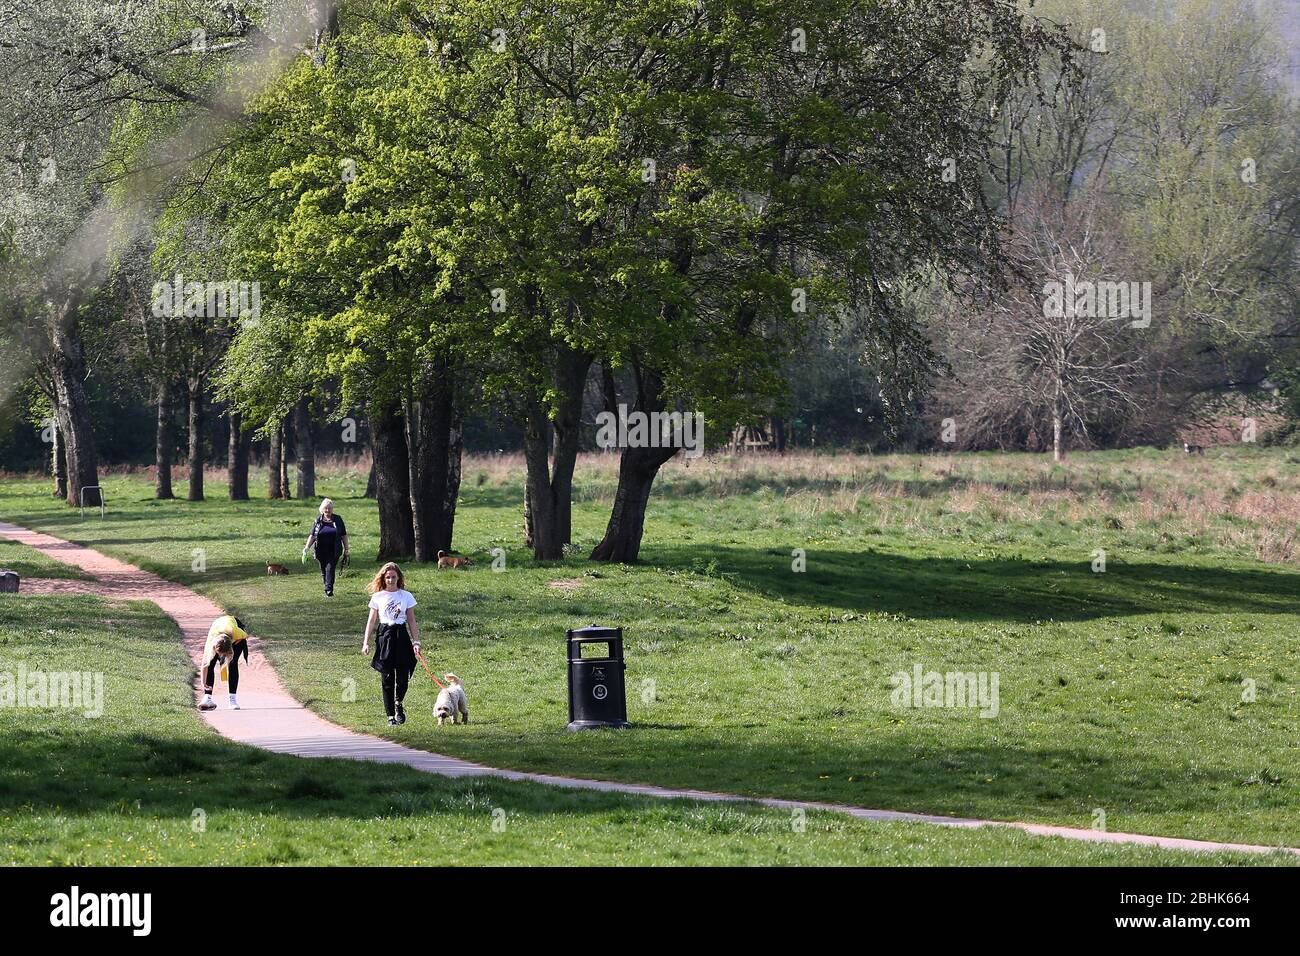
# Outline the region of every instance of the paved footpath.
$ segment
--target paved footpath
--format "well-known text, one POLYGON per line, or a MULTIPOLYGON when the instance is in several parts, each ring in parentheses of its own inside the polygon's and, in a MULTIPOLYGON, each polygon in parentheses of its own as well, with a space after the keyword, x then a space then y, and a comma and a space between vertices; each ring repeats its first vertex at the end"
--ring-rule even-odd
MULTIPOLYGON (((1006 826, 1034 834, 1100 842, 1139 844, 1184 851, 1233 851, 1265 853, 1278 849, 1300 855, 1300 849, 1206 841, 1017 822, 980 820, 775 798, 758 799, 723 793, 677 789, 500 769, 412 748, 344 728, 324 720, 293 698, 259 650, 250 649, 250 659, 240 670, 240 711, 219 709, 199 715, 224 737, 272 751, 304 757, 324 757, 404 764, 419 770, 450 777, 484 776, 533 782, 572 789, 585 789, 671 799, 756 803, 772 808, 834 811, 865 819, 928 823, 955 827, 1006 826)), ((194 689, 196 704, 200 694, 197 672, 209 624, 224 611, 196 592, 86 547, 0 521, 0 534, 94 575, 96 582, 46 580, 22 581, 21 590, 27 593, 87 593, 117 599, 152 601, 177 622, 196 669, 194 689)))

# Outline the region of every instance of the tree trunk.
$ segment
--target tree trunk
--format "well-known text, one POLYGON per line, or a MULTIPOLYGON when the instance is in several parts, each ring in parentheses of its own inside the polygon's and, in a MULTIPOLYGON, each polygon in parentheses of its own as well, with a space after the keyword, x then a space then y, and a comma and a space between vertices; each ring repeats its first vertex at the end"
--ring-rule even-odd
POLYGON ((426 496, 422 504, 427 560, 434 560, 438 550, 451 550, 460 477, 462 448, 461 415, 456 400, 454 368, 450 361, 444 358, 437 362, 429 390, 420 403, 419 424, 422 488, 426 496))
POLYGON ((772 416, 772 421, 774 440, 777 452, 783 455, 786 451, 786 430, 784 418, 780 414, 772 416))
POLYGON ((616 383, 611 369, 607 361, 601 361, 601 381, 604 410, 616 416, 618 412, 617 403, 618 405, 616 383))
POLYGON ((283 429, 278 425, 270 434, 267 462, 268 477, 267 490, 267 498, 272 499, 281 499, 280 464, 282 453, 283 429))
POLYGON ((463 410, 455 392, 455 383, 453 379, 452 386, 453 392, 451 400, 450 419, 447 430, 447 465, 443 504, 436 533, 438 541, 442 541, 445 533, 445 548, 450 551, 462 473, 463 447, 463 410))
POLYGON ((249 501, 248 484, 249 454, 249 438, 243 428, 242 413, 233 410, 229 413, 228 480, 230 501, 249 501))
POLYGON ((162 500, 170 500, 174 498, 172 478, 172 459, 175 440, 173 422, 173 402, 172 381, 170 376, 162 376, 157 384, 156 393, 156 431, 155 454, 156 475, 155 486, 155 498, 162 500))
POLYGON ((412 515, 416 560, 434 561, 438 551, 451 549, 461 464, 460 413, 455 404, 454 370, 450 361, 443 356, 421 375, 414 394, 407 398, 405 432, 407 441, 412 515))
POLYGON ((289 462, 293 440, 292 436, 291 419, 287 417, 281 425, 281 437, 280 441, 278 467, 279 497, 284 500, 288 500, 292 498, 289 479, 289 462))
POLYGON ((553 381, 560 398, 553 424, 540 400, 528 400, 525 424, 525 455, 527 466, 526 523, 531 522, 533 556, 540 561, 562 559, 564 545, 571 543, 572 478, 576 460, 584 387, 593 357, 568 349, 561 349, 553 370, 553 381), (552 426, 554 430, 554 459, 550 459, 552 426))
POLYGON ((562 558, 563 543, 559 538, 549 470, 550 422, 541 401, 530 401, 525 424, 526 498, 526 536, 530 537, 535 559, 552 560, 562 558))
MULTIPOLYGON (((617 418, 618 412, 618 399, 616 382, 612 371, 607 360, 601 360, 601 387, 604 406, 603 410, 617 418)), ((613 454, 616 446, 612 444, 602 449, 605 454, 613 454)))
MULTIPOLYGON (((638 559, 648 499, 654 478, 662 464, 674 456, 678 448, 624 448, 620 459, 619 478, 614 504, 604 537, 591 554, 592 560, 632 563, 638 559)), ((656 371, 644 367, 635 358, 631 364, 635 376, 636 402, 634 409, 647 412, 664 411, 665 405, 662 395, 662 378, 656 371)), ((694 248, 690 238, 683 236, 678 239, 672 257, 673 266, 677 274, 684 277, 689 275, 694 256, 694 248)), ((666 302, 662 307, 663 315, 670 320, 680 312, 680 307, 666 302)))
POLYGON ((1052 411, 1053 437, 1053 461, 1059 463, 1062 457, 1062 403, 1061 396, 1059 390, 1054 397, 1052 411))
POLYGON ((414 530, 410 499, 410 478, 407 448, 399 401, 372 406, 369 413, 372 439, 374 448, 379 519, 379 541, 378 560, 383 561, 413 556, 415 549, 414 530))
POLYGON ((529 549, 534 549, 535 541, 532 504, 529 483, 526 476, 524 494, 523 519, 523 532, 524 546, 529 549))
POLYGON ((584 387, 591 361, 590 357, 576 355, 564 370, 567 377, 562 387, 572 389, 561 403, 555 421, 555 446, 551 485, 554 498, 558 538, 562 546, 572 542, 572 482, 578 450, 584 387))
POLYGON ((56 410, 58 431, 65 437, 60 450, 63 496, 66 502, 71 504, 79 500, 79 494, 75 487, 70 488, 71 482, 72 466, 67 438, 71 425, 65 408, 60 407, 56 410))
POLYGON ((374 439, 373 430, 367 428, 368 436, 367 439, 372 459, 368 477, 365 495, 366 499, 375 499, 377 496, 377 476, 375 446, 374 439))
MULTIPOLYGON (((625 448, 620 459, 619 478, 614 504, 604 537, 591 554, 591 560, 632 563, 638 559, 646 509, 651 488, 660 467, 677 453, 678 448, 625 448)), ((637 401, 635 409, 647 412, 663 411, 665 406, 662 396, 662 380, 655 371, 634 366, 637 382, 637 401)))
POLYGON ((54 487, 53 497, 67 500, 67 464, 62 441, 60 439, 61 427, 56 409, 51 416, 51 433, 52 441, 51 464, 54 487))
POLYGON ((412 518, 414 556, 417 561, 426 562, 430 560, 427 533, 427 505, 430 499, 428 484, 430 473, 423 459, 422 449, 424 437, 421 433, 421 423, 424 419, 422 400, 412 398, 408 392, 404 400, 404 435, 407 451, 409 506, 412 518))
MULTIPOLYGON (((51 370, 66 465, 66 502, 71 505, 79 505, 80 489, 98 485, 97 462, 89 404, 84 387, 85 365, 74 301, 64 299, 62 304, 50 312, 51 370)), ((98 506, 100 502, 98 492, 89 492, 84 503, 98 506)))
POLYGON ((188 428, 189 432, 188 453, 189 474, 187 500, 192 501, 204 501, 204 466, 202 429, 204 408, 203 380, 200 376, 189 379, 187 391, 188 403, 188 428))
POLYGON ((674 448, 625 448, 620 459, 619 478, 613 507, 604 537, 591 554, 591 560, 628 563, 636 563, 643 534, 645 514, 652 485, 660 467, 678 451, 674 448))
POLYGON ((295 413, 294 429, 295 433, 296 463, 296 493, 299 500, 315 497, 315 453, 313 425, 308 397, 299 400, 295 413))

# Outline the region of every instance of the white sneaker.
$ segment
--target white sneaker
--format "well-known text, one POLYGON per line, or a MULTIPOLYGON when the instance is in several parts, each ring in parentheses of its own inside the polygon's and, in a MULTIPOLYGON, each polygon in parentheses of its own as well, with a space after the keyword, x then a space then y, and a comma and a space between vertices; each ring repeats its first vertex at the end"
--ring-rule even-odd
POLYGON ((209 694, 205 694, 198 706, 198 709, 205 711, 215 709, 216 705, 209 694))
POLYGON ((233 710, 239 710, 241 709, 235 694, 229 694, 229 708, 233 710))

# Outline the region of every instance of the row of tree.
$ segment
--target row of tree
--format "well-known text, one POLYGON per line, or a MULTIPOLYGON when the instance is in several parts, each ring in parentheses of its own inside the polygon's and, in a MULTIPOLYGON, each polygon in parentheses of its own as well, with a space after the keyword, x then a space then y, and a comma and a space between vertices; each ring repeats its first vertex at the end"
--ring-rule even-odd
MULTIPOLYGON (((0 402, 27 388, 54 422, 61 496, 97 482, 86 353, 119 361, 144 379, 156 411, 157 495, 170 496, 175 405, 185 405, 191 499, 202 497, 205 415, 225 411, 232 497, 246 496, 250 440, 267 441, 268 495, 288 495, 288 461, 299 460, 299 495, 313 494, 312 441, 318 423, 358 414, 370 441, 382 555, 428 559, 451 546, 467 427, 495 415, 517 424, 527 462, 524 535, 537 558, 558 558, 571 541, 571 488, 587 397, 610 409, 702 411, 716 434, 763 415, 775 420, 838 404, 836 430, 869 418, 894 439, 907 420, 956 418, 959 445, 1023 447, 1047 430, 1063 443, 1155 434, 1148 411, 1222 385, 1286 386, 1294 358, 1295 118, 1276 85, 1276 52, 1251 3, 1177 0, 1163 26, 1110 0, 1048 0, 1031 15, 1014 0, 551 0, 231 2, 32 4, 0 0, 0 115, 9 185, 0 201, 0 345, 13 357, 0 376, 0 402), (1155 328, 1043 310, 1043 282, 1069 273, 1082 279, 1148 280, 1154 289, 1155 328), (227 284, 256 293, 215 309, 227 284)), ((622 448, 616 497, 596 560, 635 560, 654 478, 674 447, 622 448)))
MULTIPOLYGON (((612 399, 646 413, 684 407, 729 424, 781 392, 781 367, 816 315, 848 323, 896 367, 888 386, 904 393, 932 359, 900 292, 924 273, 988 277, 1002 265, 998 221, 976 176, 945 182, 940 156, 973 170, 987 163, 995 130, 990 109, 1036 82, 1044 59, 1067 65, 1073 51, 1060 32, 1000 0, 940 0, 925 4, 559 0, 552 3, 316 2, 311 19, 294 24, 269 5, 182 3, 166 10, 5 7, 6 125, 35 152, 57 157, 59 177, 45 193, 33 182, 6 206, 10 331, 47 371, 71 489, 96 482, 82 383, 79 324, 128 298, 161 409, 178 381, 191 399, 190 436, 201 435, 202 392, 211 380, 232 410, 232 461, 238 470, 244 426, 272 436, 309 395, 333 397, 332 415, 360 406, 370 422, 383 554, 427 558, 451 545, 466 407, 492 402, 521 423, 527 464, 526 533, 537 558, 558 558, 571 538, 571 485, 583 391, 595 367, 612 399), (259 284, 259 314, 158 318, 142 288, 175 273, 259 284), (33 202, 59 208, 62 225, 33 246, 33 202)), ((674 448, 624 448, 613 512, 594 559, 635 560, 652 482, 674 448)))

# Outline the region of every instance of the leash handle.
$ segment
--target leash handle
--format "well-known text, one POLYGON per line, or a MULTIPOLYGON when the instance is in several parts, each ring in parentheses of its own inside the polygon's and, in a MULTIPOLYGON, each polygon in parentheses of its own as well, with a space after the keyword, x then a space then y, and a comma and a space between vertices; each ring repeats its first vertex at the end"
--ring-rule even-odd
POLYGON ((421 652, 417 650, 415 652, 417 657, 431 678, 441 689, 445 690, 446 686, 435 676, 425 660, 421 652))

